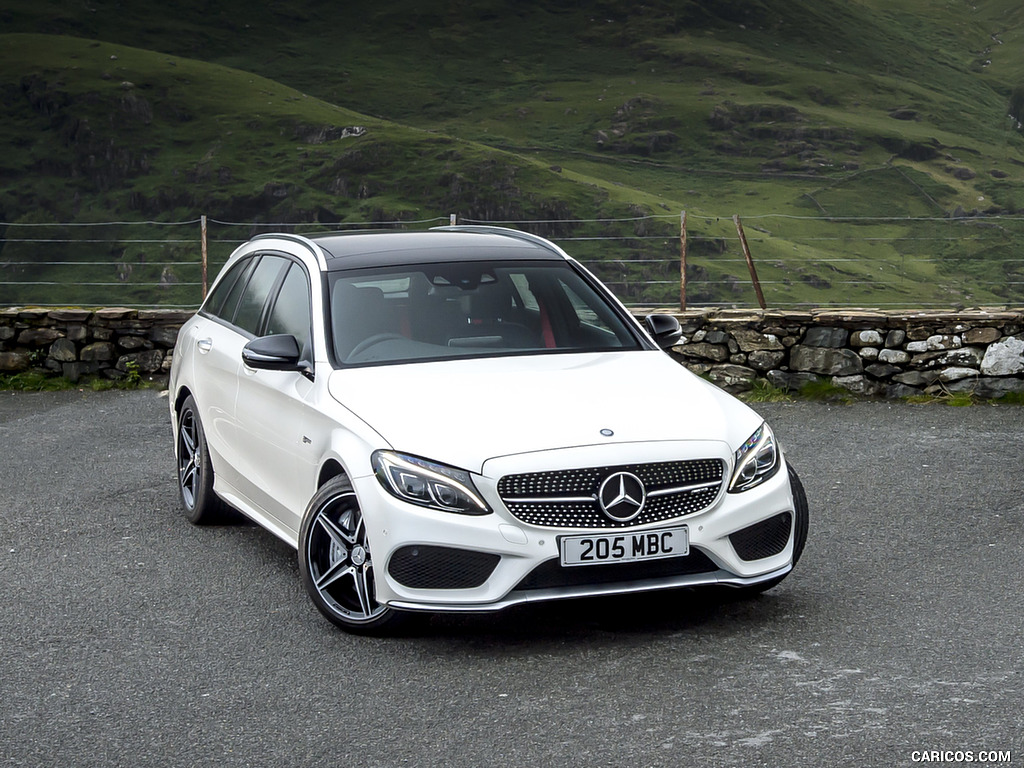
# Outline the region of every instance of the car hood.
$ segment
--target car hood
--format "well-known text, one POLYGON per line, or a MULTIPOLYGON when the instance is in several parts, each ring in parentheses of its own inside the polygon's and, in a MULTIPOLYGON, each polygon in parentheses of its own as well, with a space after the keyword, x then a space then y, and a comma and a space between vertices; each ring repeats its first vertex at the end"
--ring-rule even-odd
POLYGON ((494 358, 352 368, 334 371, 328 384, 332 396, 381 435, 393 449, 478 472, 486 461, 502 456, 593 445, 678 440, 721 440, 734 449, 754 431, 762 420, 743 403, 695 376, 660 350, 612 353, 586 353, 494 358))

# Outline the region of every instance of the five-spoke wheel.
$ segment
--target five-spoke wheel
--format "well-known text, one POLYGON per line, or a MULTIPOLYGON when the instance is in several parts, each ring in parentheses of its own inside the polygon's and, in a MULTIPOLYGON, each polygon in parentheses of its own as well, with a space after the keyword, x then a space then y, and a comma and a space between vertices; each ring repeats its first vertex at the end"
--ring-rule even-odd
POLYGON ((311 500, 301 527, 299 552, 300 570, 307 591, 321 612, 336 625, 355 632, 375 632, 394 625, 402 615, 376 601, 373 559, 367 538, 365 523, 356 496, 348 479, 340 475, 326 483, 311 500))
POLYGON ((190 396, 185 399, 179 411, 176 452, 180 497, 185 515, 193 524, 207 524, 222 521, 226 507, 213 491, 213 481, 214 475, 204 431, 194 399, 190 396))

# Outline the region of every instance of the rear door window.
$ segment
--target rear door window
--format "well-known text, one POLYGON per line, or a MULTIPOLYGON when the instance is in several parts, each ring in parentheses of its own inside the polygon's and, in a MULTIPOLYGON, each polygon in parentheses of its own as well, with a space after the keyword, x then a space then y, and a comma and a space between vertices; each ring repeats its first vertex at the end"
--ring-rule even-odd
POLYGON ((283 270, 290 262, 283 257, 271 255, 263 255, 253 270, 243 292, 233 319, 233 324, 250 334, 255 335, 262 319, 267 300, 283 270))
POLYGON ((311 357, 311 296, 308 278, 304 269, 298 263, 292 263, 289 268, 269 314, 266 327, 263 332, 265 335, 288 334, 294 336, 303 352, 303 357, 311 357))

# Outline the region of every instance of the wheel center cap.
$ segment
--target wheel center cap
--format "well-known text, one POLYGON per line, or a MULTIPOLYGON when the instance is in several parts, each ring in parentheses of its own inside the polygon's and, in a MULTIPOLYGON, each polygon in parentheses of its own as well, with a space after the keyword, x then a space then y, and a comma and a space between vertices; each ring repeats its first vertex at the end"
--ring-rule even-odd
POLYGON ((351 555, 350 557, 352 564, 358 567, 363 565, 367 559, 366 549, 361 546, 357 546, 351 551, 351 555))

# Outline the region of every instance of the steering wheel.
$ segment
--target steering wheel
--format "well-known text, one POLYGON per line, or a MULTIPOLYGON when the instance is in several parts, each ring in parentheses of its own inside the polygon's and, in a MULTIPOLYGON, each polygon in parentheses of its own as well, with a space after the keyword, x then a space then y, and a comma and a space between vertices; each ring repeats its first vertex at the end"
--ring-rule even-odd
POLYGON ((397 333, 388 332, 375 334, 361 341, 351 350, 346 359, 350 359, 355 357, 370 348, 380 343, 390 340, 405 340, 407 338, 397 333))

